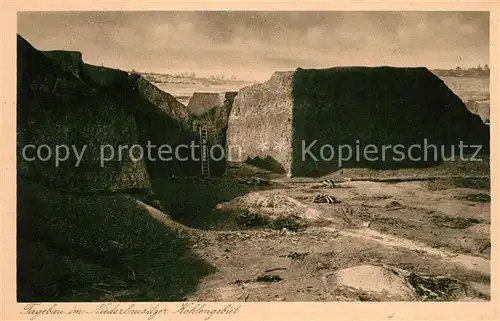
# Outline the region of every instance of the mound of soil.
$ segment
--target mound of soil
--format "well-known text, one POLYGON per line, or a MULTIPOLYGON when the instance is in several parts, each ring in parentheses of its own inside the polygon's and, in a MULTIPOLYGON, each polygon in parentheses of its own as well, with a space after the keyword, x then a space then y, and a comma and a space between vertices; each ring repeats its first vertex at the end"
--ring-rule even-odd
POLYGON ((367 264, 346 268, 339 270, 328 276, 325 280, 326 283, 342 289, 358 291, 361 292, 361 296, 376 301, 451 301, 466 297, 476 291, 471 287, 460 281, 446 276, 432 275, 424 275, 387 265, 376 265, 367 264))
POLYGON ((334 284, 340 287, 350 288, 371 294, 385 297, 387 300, 402 301, 414 301, 417 297, 415 291, 405 278, 396 274, 392 271, 384 267, 372 265, 362 265, 339 270, 335 272, 332 277, 334 284))
POLYGON ((218 204, 216 209, 220 211, 236 211, 247 210, 251 213, 265 217, 272 221, 288 217, 295 218, 307 222, 313 222, 321 220, 322 216, 322 212, 315 208, 306 205, 297 200, 286 195, 281 194, 278 192, 256 191, 236 198, 228 202, 218 204))

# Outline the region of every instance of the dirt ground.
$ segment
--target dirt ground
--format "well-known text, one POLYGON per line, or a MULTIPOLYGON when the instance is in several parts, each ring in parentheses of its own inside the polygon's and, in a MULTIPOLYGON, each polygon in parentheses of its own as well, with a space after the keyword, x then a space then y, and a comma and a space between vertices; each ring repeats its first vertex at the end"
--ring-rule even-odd
MULTIPOLYGON (((201 232, 191 248, 197 255, 215 267, 215 272, 202 279, 196 290, 185 297, 186 301, 376 301, 393 300, 386 292, 368 291, 354 287, 344 286, 335 280, 335 274, 342 269, 365 265, 380 266, 403 271, 416 291, 411 300, 428 301, 490 300, 490 205, 489 178, 459 179, 425 179, 417 172, 411 174, 420 180, 380 181, 367 180, 367 173, 353 177, 337 177, 335 188, 321 186, 321 178, 305 180, 283 178, 245 166, 240 166, 222 178, 157 181, 155 185, 165 211, 178 222, 201 232), (322 218, 297 228, 293 225, 256 226, 241 224, 237 216, 216 210, 217 204, 245 197, 249 193, 257 193, 285 195, 320 213, 322 218), (338 203, 314 203, 314 197, 321 193, 334 197, 338 203), (266 184, 257 184, 244 178, 255 176, 267 179, 266 184), (431 290, 430 281, 441 286, 441 290, 431 290), (414 280, 428 280, 425 287, 414 280)), ((263 204, 272 207, 279 211, 279 204, 263 204)))

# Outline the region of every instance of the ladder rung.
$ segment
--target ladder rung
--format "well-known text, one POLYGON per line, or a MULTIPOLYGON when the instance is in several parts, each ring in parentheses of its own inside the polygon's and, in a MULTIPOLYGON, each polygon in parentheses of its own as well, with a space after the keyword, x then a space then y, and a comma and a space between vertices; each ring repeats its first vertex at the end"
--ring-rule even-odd
MULTIPOLYGON (((201 172, 203 176, 209 176, 210 169, 209 162, 209 152, 207 148, 203 149, 202 148, 201 157, 201 172)), ((208 140, 208 130, 206 126, 201 126, 199 129, 199 134, 202 144, 206 146, 206 144, 208 140)))

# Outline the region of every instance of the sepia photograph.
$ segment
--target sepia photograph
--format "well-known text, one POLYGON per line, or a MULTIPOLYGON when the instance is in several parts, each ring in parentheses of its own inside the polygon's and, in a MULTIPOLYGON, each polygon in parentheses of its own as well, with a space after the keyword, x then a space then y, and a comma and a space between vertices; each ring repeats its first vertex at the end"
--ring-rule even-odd
POLYGON ((17 11, 16 180, 17 199, 16 256, 16 299, 37 315, 35 302, 105 302, 93 313, 112 314, 113 302, 181 302, 186 314, 236 314, 244 302, 487 302, 491 301, 490 66, 490 11, 144 11, 17 11), (223 311, 210 312, 202 302, 227 302, 223 311))

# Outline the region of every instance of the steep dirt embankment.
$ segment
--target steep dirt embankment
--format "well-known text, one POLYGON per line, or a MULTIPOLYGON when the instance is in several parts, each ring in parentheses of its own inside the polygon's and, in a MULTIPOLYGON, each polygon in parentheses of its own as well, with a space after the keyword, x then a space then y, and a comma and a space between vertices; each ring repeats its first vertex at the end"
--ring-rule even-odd
POLYGON ((197 160, 199 155, 200 150, 195 150, 196 154, 192 157, 190 149, 184 148, 176 149, 182 145, 190 146, 192 142, 196 142, 198 138, 198 134, 192 129, 193 118, 187 109, 171 95, 160 90, 142 77, 138 77, 133 79, 124 89, 131 94, 126 98, 133 107, 139 127, 141 144, 144 146, 149 142, 156 147, 154 156, 152 160, 148 162, 148 168, 152 176, 157 177, 169 177, 173 174, 178 175, 198 175, 200 172, 200 166, 197 160), (166 145, 170 146, 172 150, 171 159, 164 161, 157 154, 161 145, 166 145), (177 154, 175 158, 174 150, 177 154))
MULTIPOLYGON (((140 160, 132 161, 128 148, 119 156, 119 146, 144 145, 149 140, 156 144, 173 144, 187 141, 191 132, 190 113, 169 94, 162 92, 142 78, 124 72, 84 64, 79 53, 60 51, 44 53, 35 49, 22 37, 18 36, 18 220, 17 228, 18 280, 18 301, 28 301, 149 300, 179 300, 195 287, 200 277, 211 272, 211 267, 189 253, 183 232, 173 226, 167 226, 152 218, 147 203, 160 207, 152 192, 150 179, 155 176, 155 163, 146 161, 135 153, 140 160), (54 155, 56 146, 68 146, 68 157, 56 165, 54 155), (48 145, 52 151, 52 159, 44 161, 35 149, 41 145, 48 145), (103 146, 110 146, 103 155, 103 146)), ((172 170, 182 171, 187 168, 171 166, 164 165, 172 170)))
MULTIPOLYGON (((123 189, 146 189, 150 187, 149 179, 144 162, 133 162, 128 157, 119 162, 111 162, 101 167, 101 146, 109 144, 115 146, 122 144, 135 145, 139 140, 136 121, 133 114, 121 107, 111 94, 85 83, 71 72, 56 64, 34 48, 22 38, 18 38, 18 70, 19 76, 18 83, 19 91, 18 112, 18 153, 19 175, 47 185, 67 190, 92 191, 115 191, 123 189), (35 154, 35 149, 44 144, 55 150, 57 145, 68 147, 70 151, 66 161, 56 164, 53 158, 49 161, 43 161, 35 154), (27 149, 24 158, 22 151, 28 145, 34 145, 34 148, 27 149), (79 162, 75 153, 75 148, 82 156, 79 162)), ((60 157, 64 156, 62 148, 60 157)))

